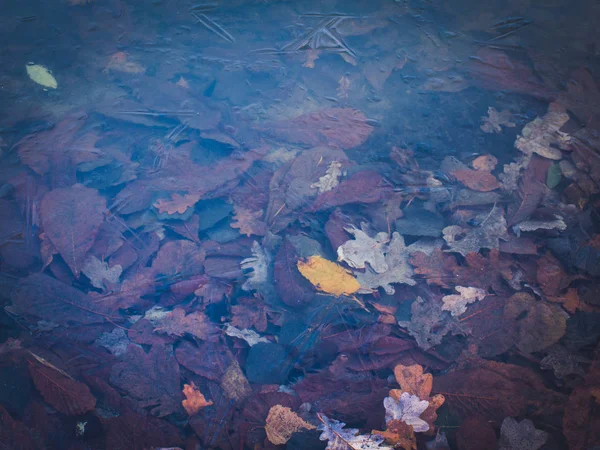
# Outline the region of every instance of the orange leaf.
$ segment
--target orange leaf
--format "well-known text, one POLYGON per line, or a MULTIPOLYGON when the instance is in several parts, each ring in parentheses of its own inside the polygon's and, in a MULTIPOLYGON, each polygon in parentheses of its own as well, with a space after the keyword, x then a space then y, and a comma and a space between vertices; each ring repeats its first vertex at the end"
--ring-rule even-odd
MULTIPOLYGON (((403 391, 416 396, 426 401, 429 397, 432 389, 433 381, 433 376, 430 374, 423 374, 423 368, 419 365, 405 366, 399 363, 394 370, 394 374, 398 383, 403 391)), ((394 396, 390 393, 392 397, 394 396)))
POLYGON ((486 192, 491 191, 500 187, 500 185, 494 175, 487 171, 481 170, 461 169, 463 170, 456 170, 453 174, 460 183, 475 191, 486 192))
POLYGON ((270 408, 266 421, 265 431, 270 442, 276 445, 282 445, 287 443, 293 434, 301 429, 315 429, 315 426, 305 421, 289 408, 281 405, 275 405, 270 408))
POLYGON ((180 195, 176 193, 172 195, 171 199, 159 199, 154 203, 154 207, 158 210, 159 213, 176 214, 182 214, 186 212, 188 208, 193 207, 198 201, 200 199, 200 195, 196 194, 192 194, 180 195))
POLYGON ((211 400, 207 401, 204 396, 195 385, 192 381, 191 384, 184 384, 183 393, 186 397, 186 399, 182 401, 182 405, 190 416, 197 414, 200 410, 207 406, 214 404, 211 400))
POLYGON ((472 161, 472 165, 475 170, 482 171, 490 172, 497 166, 498 160, 494 156, 490 155, 481 155, 472 161))

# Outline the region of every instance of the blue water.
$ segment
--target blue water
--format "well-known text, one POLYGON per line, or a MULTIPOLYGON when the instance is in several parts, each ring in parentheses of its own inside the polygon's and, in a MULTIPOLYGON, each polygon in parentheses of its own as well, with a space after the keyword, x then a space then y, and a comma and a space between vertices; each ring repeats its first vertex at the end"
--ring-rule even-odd
MULTIPOLYGON (((338 420, 366 435, 401 424, 419 448, 509 448, 590 448, 600 444, 594 425, 598 419, 593 403, 599 374, 597 364, 600 258, 600 139, 598 2, 456 1, 235 1, 215 3, 115 0, 7 1, 0 16, 0 301, 0 448, 139 449, 176 447, 189 449, 326 448, 358 448, 358 444, 334 443, 330 420, 338 420), (436 393, 447 397, 436 419, 412 422, 390 389, 399 389, 430 405, 436 393), (432 392, 412 389, 393 373, 396 367, 417 365, 434 376, 432 392), (278 434, 272 424, 275 405, 290 408, 306 425, 278 434), (516 425, 506 417, 533 421, 538 442, 516 447, 518 433, 532 434, 527 421, 516 425), (194 408, 181 401, 201 392, 209 403, 194 408)), ((372 434, 369 449, 400 445, 398 436, 372 434)))

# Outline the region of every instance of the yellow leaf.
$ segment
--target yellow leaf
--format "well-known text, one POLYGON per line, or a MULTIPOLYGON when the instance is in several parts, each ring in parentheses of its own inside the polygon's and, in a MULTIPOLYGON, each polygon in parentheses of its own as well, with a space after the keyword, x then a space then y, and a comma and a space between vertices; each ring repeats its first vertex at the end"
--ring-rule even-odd
POLYGON ((306 278, 318 289, 324 292, 338 296, 346 294, 347 295, 352 294, 358 291, 360 287, 359 282, 345 269, 341 266, 333 262, 327 260, 319 256, 311 256, 305 261, 298 261, 297 266, 301 274, 306 278))
POLYGON ((56 89, 58 84, 56 80, 47 68, 41 65, 33 64, 31 63, 26 65, 26 69, 27 73, 31 80, 45 87, 56 89))

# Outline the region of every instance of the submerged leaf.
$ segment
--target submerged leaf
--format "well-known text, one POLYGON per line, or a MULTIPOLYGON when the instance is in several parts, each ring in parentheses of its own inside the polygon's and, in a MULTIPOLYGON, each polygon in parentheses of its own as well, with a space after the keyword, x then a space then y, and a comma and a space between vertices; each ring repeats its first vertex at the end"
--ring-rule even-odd
POLYGON ((307 429, 309 430, 317 428, 315 426, 305 421, 289 408, 281 405, 275 405, 270 408, 266 421, 265 431, 270 442, 275 445, 282 445, 286 444, 294 433, 302 429, 307 429))
POLYGON ((104 282, 106 281, 112 284, 118 284, 120 276, 122 272, 122 268, 119 264, 109 267, 108 263, 101 261, 93 255, 89 255, 84 263, 82 269, 82 273, 88 277, 93 286, 99 289, 104 289, 104 282))
POLYGON ((319 178, 317 182, 311 184, 311 188, 317 188, 320 193, 326 192, 331 190, 335 187, 339 185, 339 179, 342 174, 341 168, 342 164, 337 161, 332 161, 329 166, 327 170, 325 175, 319 178))
POLYGON ((45 87, 53 89, 56 89, 58 85, 56 80, 50 72, 45 66, 36 64, 30 63, 26 65, 26 70, 28 75, 32 81, 45 87))
POLYGON ((398 233, 394 232, 385 252, 385 263, 389 269, 382 273, 377 273, 369 268, 363 273, 357 274, 357 278, 363 290, 368 291, 372 291, 382 287, 388 295, 394 294, 395 290, 392 284, 401 283, 413 286, 417 282, 412 278, 413 270, 408 261, 410 250, 405 244, 404 238, 398 233))
POLYGON ((419 417, 429 407, 429 402, 407 392, 403 392, 398 401, 391 397, 384 398, 384 405, 386 412, 386 424, 393 420, 400 420, 408 425, 412 426, 415 432, 424 432, 429 430, 429 424, 419 417))
POLYGON ((350 267, 362 269, 366 267, 366 262, 376 273, 382 273, 387 271, 389 267, 385 259, 385 255, 386 245, 389 241, 389 235, 384 232, 377 233, 374 238, 370 237, 365 231, 355 228, 345 228, 347 232, 353 235, 355 239, 348 241, 337 249, 338 260, 347 263, 350 267))
POLYGON ((549 436, 547 432, 535 428, 531 420, 525 419, 520 422, 511 417, 507 417, 503 420, 500 432, 501 433, 499 450, 536 450, 542 447, 547 441, 549 436))
POLYGON ((204 408, 213 404, 212 400, 207 401, 205 397, 193 382, 190 384, 184 384, 183 393, 185 395, 186 399, 182 401, 182 405, 190 417, 191 416, 197 414, 200 410, 204 408))
POLYGON ((322 414, 316 415, 322 423, 317 429, 322 432, 320 436, 320 440, 325 440, 329 441, 326 450, 370 450, 393 449, 390 446, 383 444, 384 438, 376 434, 364 435, 360 435, 358 429, 349 428, 344 430, 345 423, 329 418, 322 414))
POLYGON ((318 290, 338 296, 352 294, 358 291, 361 286, 357 280, 345 269, 341 266, 325 259, 320 256, 311 256, 306 261, 300 260, 297 264, 298 269, 302 275, 312 283, 318 290))
POLYGON ((88 251, 93 245, 97 234, 104 219, 104 213, 106 209, 106 202, 104 198, 100 197, 95 189, 91 189, 79 184, 70 187, 56 189, 46 194, 42 200, 40 208, 40 213, 45 235, 51 242, 61 255, 75 276, 79 276, 88 251))
POLYGON ((482 116, 482 125, 480 126, 481 130, 487 133, 502 133, 502 126, 509 127, 514 127, 517 125, 511 121, 512 114, 509 110, 499 111, 492 107, 488 107, 488 116, 482 116))
POLYGON ((480 226, 468 228, 457 225, 449 226, 443 229, 444 239, 450 248, 447 252, 457 252, 464 256, 472 252, 479 252, 481 248, 492 249, 498 249, 500 244, 500 239, 505 239, 507 236, 507 224, 504 215, 503 209, 495 205, 489 214, 483 214, 476 218, 481 220, 480 226))
POLYGON ((55 367, 41 358, 34 355, 35 360, 28 362, 30 372, 35 385, 42 395, 45 401, 64 414, 71 415, 81 415, 94 409, 96 400, 89 390, 88 386, 71 378, 69 375, 55 367))
POLYGON ((226 324, 225 333, 229 336, 234 337, 245 340, 250 346, 256 345, 260 342, 269 343, 268 339, 261 337, 258 333, 253 330, 247 329, 241 330, 231 325, 226 324))
POLYGON ((442 309, 451 312, 452 316, 458 316, 466 312, 467 305, 483 299, 488 294, 485 290, 473 287, 456 286, 455 288, 459 293, 459 295, 447 295, 442 298, 443 304, 442 309))
POLYGON ((515 147, 527 155, 537 154, 545 158, 553 160, 560 160, 562 157, 562 153, 555 145, 559 147, 567 141, 568 135, 559 130, 569 119, 569 115, 556 104, 551 104, 546 115, 538 118, 524 126, 521 134, 515 142, 515 147))

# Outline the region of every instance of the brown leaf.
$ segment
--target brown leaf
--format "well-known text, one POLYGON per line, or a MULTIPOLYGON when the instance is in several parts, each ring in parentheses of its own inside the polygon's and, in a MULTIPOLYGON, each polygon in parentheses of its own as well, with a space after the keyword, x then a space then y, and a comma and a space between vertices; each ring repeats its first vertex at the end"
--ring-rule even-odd
POLYGON ((463 169, 453 172, 453 174, 460 183, 473 190, 481 192, 488 192, 499 188, 500 184, 496 178, 489 172, 482 170, 463 169))
POLYGON ((433 381, 433 391, 444 395, 449 408, 464 418, 475 415, 479 415, 486 420, 492 420, 500 423, 507 416, 515 417, 526 413, 534 416, 555 414, 561 412, 564 406, 565 396, 554 391, 547 389, 541 377, 528 368, 494 361, 482 360, 477 360, 449 373, 436 376, 433 381))
POLYGON ((231 313, 232 315, 231 324, 242 329, 254 328, 257 332, 264 332, 267 328, 267 316, 264 303, 263 305, 256 297, 249 298, 243 297, 238 299, 238 304, 231 306, 231 313))
POLYGON ((99 196, 96 190, 78 184, 71 187, 55 189, 46 194, 41 202, 40 211, 44 233, 61 255, 75 276, 78 277, 88 251, 93 245, 100 226, 103 222, 106 209, 106 200, 99 196))
POLYGON ((373 130, 372 126, 367 123, 367 119, 362 112, 349 108, 327 108, 310 113, 304 114, 289 120, 272 123, 265 131, 279 138, 291 143, 309 145, 313 147, 324 145, 336 148, 347 149, 358 146, 365 142, 373 130))
POLYGON ((316 427, 300 418, 297 414, 287 407, 279 405, 276 405, 270 408, 266 421, 266 425, 265 430, 269 441, 275 445, 281 445, 286 444, 294 433, 302 429, 315 429, 316 427))
POLYGON ((154 206, 160 214, 167 214, 171 215, 176 214, 182 215, 190 208, 192 208, 200 199, 200 194, 193 194, 181 195, 177 193, 173 193, 170 200, 162 198, 157 200, 154 204, 154 206))
POLYGON ((182 336, 187 333, 199 339, 207 341, 217 341, 219 334, 219 330, 210 320, 206 315, 199 311, 195 311, 186 315, 184 308, 175 308, 160 319, 153 322, 156 327, 153 332, 163 333, 172 336, 182 336))
POLYGON ((300 259, 298 251, 289 238, 285 238, 275 258, 274 269, 274 278, 276 282, 276 289, 282 301, 290 306, 297 305, 303 305, 311 302, 314 297, 314 290, 310 282, 300 274, 297 265, 300 259))
POLYGON ((568 288, 567 292, 558 297, 547 296, 547 299, 554 303, 560 303, 565 310, 572 314, 574 314, 580 306, 581 302, 579 298, 577 288, 568 288))
POLYGON ((175 355, 177 362, 187 369, 212 381, 218 381, 222 379, 227 370, 233 362, 234 358, 229 348, 220 343, 208 342, 201 341, 196 345, 184 340, 176 348, 175 355))
POLYGON ((534 76, 530 68, 521 63, 511 59, 503 52, 486 48, 484 48, 477 53, 477 57, 473 58, 470 67, 470 73, 473 78, 485 88, 495 90, 505 90, 512 92, 520 93, 542 99, 552 99, 555 95, 540 82, 538 78, 534 76))
POLYGON ((412 426, 407 424, 400 420, 391 420, 387 425, 387 429, 384 431, 373 430, 372 433, 380 435, 384 438, 386 443, 394 446, 394 448, 400 448, 406 450, 417 450, 417 446, 415 434, 412 426))
POLYGON ((21 422, 14 420, 2 405, 0 405, 0 439, 1 445, 7 449, 14 450, 29 450, 35 448, 41 448, 38 443, 34 443, 32 436, 32 432, 24 425, 21 422))
POLYGON ((570 450, 584 450, 592 448, 600 444, 600 418, 597 413, 598 403, 598 394, 600 387, 600 369, 596 360, 592 365, 588 374, 585 379, 585 383, 576 387, 571 393, 564 409, 563 423, 563 433, 567 441, 570 450))
POLYGON ((416 252, 411 254, 409 261, 411 265, 415 266, 414 273, 424 276, 428 285, 437 285, 445 288, 449 288, 454 277, 454 273, 457 267, 456 258, 440 249, 436 249, 429 255, 423 252, 416 252))
POLYGON ((130 344, 125 355, 122 357, 123 361, 114 365, 111 371, 110 378, 111 384, 127 392, 130 398, 142 408, 151 406, 153 414, 159 417, 165 416, 179 410, 181 406, 180 373, 178 364, 174 357, 170 346, 154 345, 147 354, 142 347, 135 344, 130 344))
POLYGON ((184 384, 183 393, 185 395, 186 399, 182 401, 182 405, 190 417, 191 416, 197 414, 200 410, 204 408, 213 404, 213 401, 207 401, 205 397, 195 385, 192 381, 191 384, 184 384))
POLYGON ((491 449, 497 447, 497 437, 493 427, 489 422, 480 417, 476 416, 467 419, 461 423, 456 435, 457 441, 457 446, 459 450, 472 450, 491 449))
POLYGON ((26 136, 16 144, 21 162, 28 165, 35 172, 40 175, 44 175, 50 172, 56 171, 61 173, 67 169, 70 162, 71 154, 71 144, 74 139, 75 133, 81 129, 87 118, 86 114, 79 112, 73 112, 51 129, 26 136))
POLYGON ((316 211, 354 203, 362 203, 369 204, 379 202, 383 197, 385 192, 389 190, 385 185, 380 175, 371 171, 362 171, 354 174, 350 177, 331 190, 319 194, 312 206, 312 210, 316 211))
POLYGON ((516 329, 515 344, 518 349, 527 354, 543 350, 555 343, 565 334, 567 314, 555 306, 542 301, 538 301, 532 296, 526 293, 515 293, 508 301, 504 309, 504 318, 506 322, 511 324, 511 328, 516 329))
POLYGON ((562 265, 550 252, 546 252, 546 254, 537 260, 537 280, 542 290, 546 295, 554 297, 558 296, 561 291, 569 286, 572 280, 572 278, 567 274, 562 265))
POLYGON ((236 402, 241 403, 249 397, 252 393, 252 389, 246 377, 242 371, 237 360, 233 359, 225 371, 220 383, 226 397, 227 398, 236 402))
POLYGON ((9 307, 12 312, 22 316, 29 316, 66 326, 77 324, 90 324, 103 323, 108 319, 112 321, 119 321, 120 317, 112 312, 106 304, 98 302, 82 292, 42 273, 31 275, 19 281, 18 285, 12 295, 13 306, 9 307))
POLYGON ((267 228, 266 224, 261 220, 264 214, 262 210, 254 211, 245 208, 236 204, 234 207, 235 215, 231 225, 232 228, 240 229, 240 233, 247 235, 248 236, 254 235, 261 236, 265 235, 267 228))
POLYGON ((36 387, 40 392, 47 403, 51 405, 57 410, 68 415, 82 415, 89 411, 93 410, 96 404, 96 400, 86 385, 75 380, 65 373, 38 357, 33 355, 35 359, 27 361, 30 373, 36 387))

